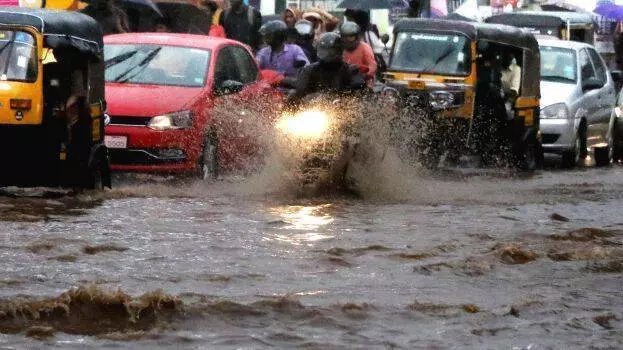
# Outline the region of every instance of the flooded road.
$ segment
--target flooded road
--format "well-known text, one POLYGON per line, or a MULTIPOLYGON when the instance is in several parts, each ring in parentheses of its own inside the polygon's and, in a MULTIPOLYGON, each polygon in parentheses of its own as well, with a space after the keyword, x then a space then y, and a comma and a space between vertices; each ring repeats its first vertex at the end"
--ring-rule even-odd
POLYGON ((279 348, 337 349, 349 348, 372 349, 394 348, 415 349, 543 349, 566 348, 616 349, 623 344, 623 165, 606 168, 583 168, 571 171, 545 170, 526 178, 486 176, 401 178, 383 181, 386 187, 369 190, 362 199, 345 197, 305 200, 273 189, 275 184, 232 179, 212 183, 118 182, 115 188, 102 194, 54 195, 32 192, 0 197, 0 347, 5 348, 172 348, 248 349, 279 348))

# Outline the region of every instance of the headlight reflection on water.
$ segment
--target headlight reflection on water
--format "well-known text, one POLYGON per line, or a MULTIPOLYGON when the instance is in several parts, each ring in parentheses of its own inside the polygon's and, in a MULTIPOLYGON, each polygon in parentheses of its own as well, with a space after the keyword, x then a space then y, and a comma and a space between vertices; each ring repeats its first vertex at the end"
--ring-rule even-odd
POLYGON ((277 215, 285 224, 280 228, 291 232, 265 235, 265 240, 277 241, 291 244, 295 246, 312 244, 316 242, 332 239, 333 235, 317 232, 321 228, 328 225, 334 221, 333 217, 322 212, 330 205, 323 205, 319 206, 292 206, 271 208, 272 213, 277 215))
POLYGON ((277 129, 290 136, 311 139, 317 139, 323 137, 329 128, 329 117, 326 112, 318 111, 306 111, 291 115, 285 115, 277 122, 277 129))

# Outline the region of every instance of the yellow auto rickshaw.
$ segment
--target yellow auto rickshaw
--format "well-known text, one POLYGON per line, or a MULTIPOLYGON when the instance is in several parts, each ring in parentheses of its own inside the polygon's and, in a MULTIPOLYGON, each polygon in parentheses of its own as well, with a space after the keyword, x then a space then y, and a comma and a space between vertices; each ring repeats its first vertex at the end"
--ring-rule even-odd
POLYGON ((457 161, 462 155, 476 155, 489 164, 498 159, 510 160, 522 168, 534 170, 542 156, 539 128, 540 70, 539 48, 536 40, 532 34, 514 27, 470 22, 433 19, 406 19, 398 22, 394 28, 394 41, 383 92, 389 100, 397 102, 399 113, 393 122, 393 128, 400 132, 394 135, 401 148, 407 150, 408 156, 417 158, 424 166, 437 167, 442 159, 457 161), (509 75, 513 76, 512 87, 505 92, 502 80, 509 75))
POLYGON ((103 46, 102 34, 97 22, 85 15, 74 12, 12 7, 0 7, 0 146, 3 151, 0 157, 0 186, 57 186, 75 188, 95 188, 110 187, 110 175, 107 149, 104 143, 105 108, 103 46))

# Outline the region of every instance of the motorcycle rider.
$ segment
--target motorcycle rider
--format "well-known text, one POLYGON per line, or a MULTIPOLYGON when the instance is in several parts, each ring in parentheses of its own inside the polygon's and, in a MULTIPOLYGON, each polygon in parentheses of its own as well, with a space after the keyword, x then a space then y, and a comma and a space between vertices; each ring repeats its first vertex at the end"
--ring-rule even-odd
POLYGON ((317 54, 319 61, 313 64, 306 66, 302 71, 298 80, 296 89, 289 99, 290 102, 295 102, 309 94, 318 93, 336 93, 349 92, 366 89, 365 77, 360 73, 359 67, 346 63, 343 58, 344 46, 342 39, 338 33, 330 32, 322 35, 318 41, 316 46, 317 54))
POLYGON ((260 32, 267 46, 259 50, 256 56, 260 69, 277 71, 286 77, 296 77, 303 66, 310 64, 304 52, 298 45, 286 43, 288 27, 284 21, 278 20, 274 20, 265 24, 260 28, 260 32))
POLYGON ((372 87, 374 83, 374 79, 377 71, 377 65, 373 50, 370 45, 362 41, 360 34, 361 31, 359 26, 354 22, 346 21, 340 28, 340 34, 344 44, 344 60, 348 63, 355 65, 361 68, 365 71, 365 76, 368 87, 372 87))

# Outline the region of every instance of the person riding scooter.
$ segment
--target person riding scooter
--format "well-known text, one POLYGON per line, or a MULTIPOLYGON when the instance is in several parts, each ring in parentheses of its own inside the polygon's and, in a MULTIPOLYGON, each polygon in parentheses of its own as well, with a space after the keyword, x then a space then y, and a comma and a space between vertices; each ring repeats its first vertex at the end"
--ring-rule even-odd
POLYGON ((257 54, 257 59, 260 69, 277 71, 286 77, 297 77, 301 68, 309 63, 307 57, 302 49, 298 45, 286 43, 288 26, 282 20, 274 20, 263 25, 260 29, 260 33, 264 41, 267 46, 259 50, 257 54))
POLYGON ((313 64, 306 66, 302 71, 298 80, 296 90, 289 98, 290 102, 296 102, 307 95, 315 93, 342 93, 366 89, 366 84, 364 76, 360 72, 359 67, 346 63, 343 58, 344 46, 342 39, 339 34, 331 32, 323 34, 317 43, 316 48, 319 61, 313 64))
POLYGON ((377 65, 373 51, 369 44, 362 41, 360 35, 361 29, 356 23, 347 21, 340 27, 340 34, 344 44, 344 58, 345 62, 358 66, 365 72, 365 76, 368 87, 372 87, 374 85, 374 81, 377 69, 377 65))

